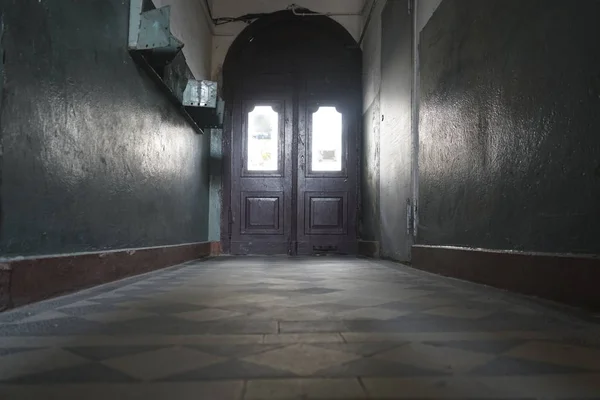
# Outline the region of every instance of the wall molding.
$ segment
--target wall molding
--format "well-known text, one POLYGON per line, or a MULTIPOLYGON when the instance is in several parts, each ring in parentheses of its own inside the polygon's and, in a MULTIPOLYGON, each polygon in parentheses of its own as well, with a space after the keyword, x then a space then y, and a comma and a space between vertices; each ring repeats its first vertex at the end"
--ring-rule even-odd
POLYGON ((183 263, 189 261, 219 254, 221 244, 212 242, 199 242, 179 245, 118 250, 89 253, 79 253, 34 257, 5 259, 0 262, 0 310, 4 310, 117 280, 183 263))
POLYGON ((600 291, 597 286, 600 281, 600 257, 595 255, 560 254, 481 249, 441 246, 414 245, 412 249, 412 267, 442 275, 487 285, 545 299, 585 308, 600 310, 600 291))

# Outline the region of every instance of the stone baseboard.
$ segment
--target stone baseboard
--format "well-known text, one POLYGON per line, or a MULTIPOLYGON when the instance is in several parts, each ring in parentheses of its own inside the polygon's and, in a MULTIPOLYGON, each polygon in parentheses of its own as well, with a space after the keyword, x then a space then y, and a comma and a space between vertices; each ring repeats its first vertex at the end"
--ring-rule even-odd
POLYGON ((598 286, 600 279, 600 257, 593 256, 485 250, 451 247, 414 245, 412 249, 412 266, 429 272, 487 285, 520 293, 585 308, 600 310, 600 290, 598 286))
POLYGON ((92 253, 84 253, 53 256, 31 257, 6 261, 0 264, 0 310, 23 305, 55 296, 171 266, 188 261, 205 257, 218 253, 215 249, 221 247, 209 242, 202 242, 182 245, 134 249, 92 253))

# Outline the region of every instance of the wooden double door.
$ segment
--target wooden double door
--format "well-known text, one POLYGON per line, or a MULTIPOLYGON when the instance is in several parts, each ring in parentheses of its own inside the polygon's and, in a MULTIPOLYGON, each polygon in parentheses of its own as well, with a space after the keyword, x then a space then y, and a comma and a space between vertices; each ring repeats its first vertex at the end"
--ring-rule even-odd
POLYGON ((338 81, 337 85, 327 78, 313 80, 293 75, 269 74, 246 80, 236 93, 231 110, 230 202, 228 211, 230 248, 231 254, 273 254, 306 255, 320 253, 355 254, 357 247, 358 141, 359 105, 360 95, 338 81))

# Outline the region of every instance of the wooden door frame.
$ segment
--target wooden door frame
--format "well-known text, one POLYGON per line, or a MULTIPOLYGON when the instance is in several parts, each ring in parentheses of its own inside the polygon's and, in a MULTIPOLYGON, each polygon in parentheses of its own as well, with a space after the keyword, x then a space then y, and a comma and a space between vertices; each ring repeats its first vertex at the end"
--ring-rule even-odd
MULTIPOLYGON (((316 14, 312 16, 304 17, 296 15, 290 11, 284 10, 263 16, 244 29, 234 41, 228 52, 223 65, 223 93, 225 101, 225 110, 222 140, 222 198, 220 239, 222 252, 228 254, 231 250, 231 244, 232 224, 231 220, 232 200, 232 161, 231 157, 233 148, 233 100, 236 96, 237 89, 243 84, 243 78, 249 68, 248 63, 242 62, 244 51, 257 35, 275 31, 288 22, 297 23, 302 20, 306 21, 306 27, 326 37, 334 39, 336 48, 331 50, 335 52, 350 54, 352 61, 346 68, 356 75, 356 81, 361 91, 362 53, 360 47, 348 31, 339 23, 328 17, 316 14)), ((357 208, 360 209, 360 166, 361 142, 360 137, 362 131, 360 122, 358 126, 357 149, 359 169, 357 175, 357 208)), ((296 193, 292 193, 293 202, 296 203, 296 193)), ((357 225, 360 212, 357 211, 357 225)), ((293 134, 294 142, 297 135, 293 134)), ((297 155, 293 155, 294 161, 297 155)))

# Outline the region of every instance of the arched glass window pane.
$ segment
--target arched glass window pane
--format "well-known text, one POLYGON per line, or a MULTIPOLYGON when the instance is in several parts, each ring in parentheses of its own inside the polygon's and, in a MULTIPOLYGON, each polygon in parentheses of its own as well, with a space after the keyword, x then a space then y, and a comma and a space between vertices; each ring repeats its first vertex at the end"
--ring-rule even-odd
POLYGON ((278 149, 279 131, 279 117, 277 112, 270 106, 256 106, 248 115, 248 120, 247 157, 248 163, 247 167, 248 171, 277 171, 279 164, 279 153, 278 149))
POLYGON ((311 139, 312 149, 312 172, 334 172, 342 170, 342 114, 337 111, 335 107, 321 107, 312 115, 312 135, 311 139))

